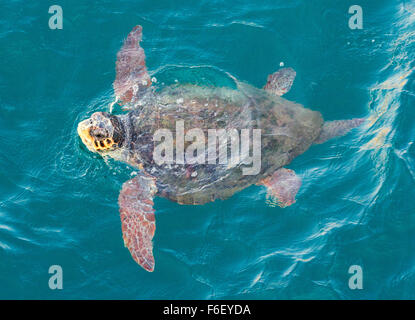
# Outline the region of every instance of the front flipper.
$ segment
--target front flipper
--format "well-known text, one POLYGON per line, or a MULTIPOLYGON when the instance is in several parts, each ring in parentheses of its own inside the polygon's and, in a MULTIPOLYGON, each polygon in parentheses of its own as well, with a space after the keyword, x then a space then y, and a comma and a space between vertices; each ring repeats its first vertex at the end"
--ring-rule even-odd
POLYGON ((155 264, 152 250, 153 250, 152 240, 155 232, 155 218, 153 204, 153 198, 157 190, 155 182, 155 178, 143 175, 138 175, 123 184, 121 192, 119 196, 119 203, 120 213, 124 243, 129 250, 134 260, 147 271, 152 272, 155 264))
POLYGON ((127 103, 131 101, 134 96, 141 96, 151 84, 150 76, 148 75, 145 63, 145 55, 144 51, 140 46, 140 42, 142 38, 142 26, 136 26, 129 34, 122 47, 117 55, 116 68, 116 78, 113 84, 113 86, 117 101, 119 100, 123 103, 127 103))
POLYGON ((267 199, 271 199, 271 203, 276 204, 283 208, 295 203, 295 197, 301 185, 301 178, 296 175, 294 171, 289 169, 281 168, 275 172, 270 176, 260 181, 257 185, 263 185, 267 187, 267 199))
POLYGON ((264 90, 265 90, 272 94, 279 96, 283 95, 289 91, 293 83, 296 76, 296 72, 291 68, 284 68, 268 76, 266 85, 264 86, 264 90))

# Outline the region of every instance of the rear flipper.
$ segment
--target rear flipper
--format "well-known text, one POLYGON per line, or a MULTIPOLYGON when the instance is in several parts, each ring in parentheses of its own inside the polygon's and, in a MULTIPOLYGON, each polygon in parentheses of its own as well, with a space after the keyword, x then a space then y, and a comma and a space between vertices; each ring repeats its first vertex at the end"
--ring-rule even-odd
POLYGON ((291 68, 283 68, 272 74, 268 76, 266 85, 264 86, 264 90, 274 95, 281 96, 288 92, 293 84, 294 80, 296 76, 296 72, 291 68))
POLYGON ((295 203, 295 197, 302 183, 301 178, 296 175, 294 171, 289 169, 281 168, 276 171, 270 176, 260 181, 257 185, 263 185, 267 187, 267 200, 270 200, 270 204, 276 204, 283 208, 295 203))
POLYGON ((323 143, 332 138, 342 136, 348 133, 352 129, 357 127, 361 125, 365 120, 364 118, 354 118, 356 119, 344 120, 338 120, 325 122, 322 128, 320 135, 314 142, 315 144, 319 144, 323 143))

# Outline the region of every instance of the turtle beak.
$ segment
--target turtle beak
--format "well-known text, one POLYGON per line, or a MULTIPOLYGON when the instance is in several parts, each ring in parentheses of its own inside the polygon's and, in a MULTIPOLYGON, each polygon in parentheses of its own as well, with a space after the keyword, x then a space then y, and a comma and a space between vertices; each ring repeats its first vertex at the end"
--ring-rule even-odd
POLYGON ((91 136, 90 131, 91 127, 91 123, 90 118, 79 123, 77 129, 78 134, 82 141, 89 150, 93 152, 97 152, 94 146, 94 143, 95 139, 91 136))

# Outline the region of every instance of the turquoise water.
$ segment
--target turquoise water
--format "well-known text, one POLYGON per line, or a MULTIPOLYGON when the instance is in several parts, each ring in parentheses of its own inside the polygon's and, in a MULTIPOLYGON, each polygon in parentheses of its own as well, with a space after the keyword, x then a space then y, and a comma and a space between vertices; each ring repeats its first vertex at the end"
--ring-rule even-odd
POLYGON ((15 1, 0 3, 0 194, 0 298, 37 298, 60 299, 76 298, 179 299, 334 299, 415 298, 415 123, 415 76, 413 72, 415 49, 415 5, 409 1, 282 1, 77 1, 15 1), (115 73, 115 56, 128 32, 137 24, 142 24, 148 67, 159 82, 203 82, 216 85, 225 83, 227 72, 258 87, 263 85, 268 74, 276 70, 281 62, 297 70, 297 78, 287 98, 319 111, 329 120, 368 116, 367 123, 347 136, 313 147, 290 164, 303 181, 296 203, 288 208, 270 207, 265 202, 265 188, 253 186, 225 201, 218 201, 202 206, 182 206, 160 198, 155 199, 157 230, 154 240, 155 273, 146 273, 133 261, 123 244, 117 205, 118 192, 133 170, 122 164, 101 159, 86 151, 76 135, 76 124, 98 110, 108 110, 115 73), (348 9, 353 3, 363 6, 364 30, 350 30, 348 9), (54 4, 62 5, 64 20, 63 30, 50 30, 48 8, 54 4), (361 265, 363 272, 363 290, 351 290, 348 285, 350 265, 361 265), (59 264, 63 270, 63 290, 50 290, 48 268, 59 264))

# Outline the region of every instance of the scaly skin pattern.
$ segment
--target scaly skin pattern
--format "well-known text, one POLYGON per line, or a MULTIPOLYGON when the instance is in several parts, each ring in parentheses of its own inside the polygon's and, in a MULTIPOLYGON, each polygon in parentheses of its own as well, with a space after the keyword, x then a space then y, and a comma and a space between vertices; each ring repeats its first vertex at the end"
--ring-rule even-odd
POLYGON ((153 198, 157 190, 154 179, 155 178, 139 175, 134 178, 124 183, 119 196, 119 202, 120 214, 124 243, 129 250, 134 260, 146 270, 152 272, 155 264, 152 251, 153 249, 152 239, 155 232, 155 220, 153 204, 153 198))
POLYGON ((139 45, 142 39, 142 26, 136 26, 129 34, 117 56, 116 67, 116 78, 113 84, 115 96, 122 102, 127 103, 138 93, 152 84, 146 68, 144 50, 139 45))
MULTIPOLYGON (((270 175, 283 166, 287 165, 295 157, 307 150, 320 133, 323 121, 320 113, 307 109, 302 106, 245 84, 240 84, 237 90, 226 88, 209 88, 190 85, 167 87, 153 98, 149 104, 135 107, 133 111, 123 116, 119 116, 127 130, 121 160, 141 169, 155 178, 159 196, 165 197, 182 204, 201 204, 219 199, 224 199, 270 175), (185 132, 194 128, 202 128, 207 140, 207 129, 237 129, 240 134, 240 129, 261 129, 261 169, 258 175, 242 175, 241 164, 231 168, 225 165, 201 164, 185 164, 157 165, 153 158, 154 143, 153 136, 157 129, 169 129, 175 135, 177 121, 183 121, 185 132)), ((184 150, 188 146, 192 142, 185 142, 184 150)))
POLYGON ((282 207, 286 207, 291 205, 296 202, 295 197, 302 183, 300 178, 296 175, 294 171, 286 168, 281 168, 273 173, 272 175, 260 181, 258 185, 263 185, 267 187, 267 199, 271 199, 270 203, 274 203, 282 207))

